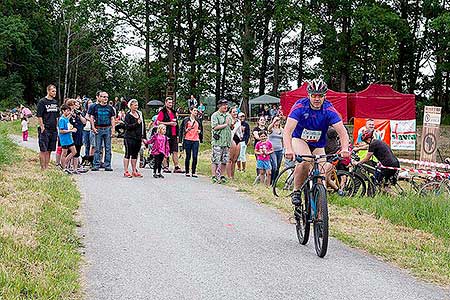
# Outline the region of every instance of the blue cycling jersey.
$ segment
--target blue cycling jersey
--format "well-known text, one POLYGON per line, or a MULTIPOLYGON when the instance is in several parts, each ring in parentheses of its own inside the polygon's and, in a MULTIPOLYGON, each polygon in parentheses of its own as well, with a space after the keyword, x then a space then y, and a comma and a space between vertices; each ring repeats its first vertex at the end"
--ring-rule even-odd
POLYGON ((310 106, 310 102, 309 98, 304 98, 298 100, 292 107, 291 111, 288 117, 293 119, 298 122, 293 134, 293 138, 297 138, 305 140, 308 144, 310 146, 317 148, 323 148, 326 144, 326 134, 329 126, 333 125, 341 121, 341 117, 334 107, 329 101, 325 100, 320 110, 313 110, 310 106))

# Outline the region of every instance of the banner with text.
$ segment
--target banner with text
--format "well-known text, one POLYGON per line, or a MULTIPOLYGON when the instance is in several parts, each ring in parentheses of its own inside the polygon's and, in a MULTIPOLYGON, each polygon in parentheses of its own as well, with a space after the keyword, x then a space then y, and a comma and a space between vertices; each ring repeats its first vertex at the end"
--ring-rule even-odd
POLYGON ((396 150, 415 150, 416 144, 416 120, 390 120, 391 138, 391 149, 396 150))

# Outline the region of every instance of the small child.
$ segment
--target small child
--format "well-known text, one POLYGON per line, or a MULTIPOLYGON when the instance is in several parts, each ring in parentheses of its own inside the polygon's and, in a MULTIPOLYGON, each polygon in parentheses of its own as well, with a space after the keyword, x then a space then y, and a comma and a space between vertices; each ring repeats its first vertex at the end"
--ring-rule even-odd
POLYGON ((23 115, 21 123, 22 129, 22 135, 23 141, 28 141, 28 123, 27 118, 28 117, 24 116, 23 115))
POLYGON ((58 134, 60 143, 62 148, 61 159, 61 165, 65 172, 69 174, 73 174, 68 168, 70 162, 76 152, 77 152, 73 141, 72 134, 78 130, 73 127, 70 123, 69 119, 71 114, 71 109, 68 105, 64 104, 61 107, 62 116, 59 119, 58 125, 58 129, 59 133, 58 134), (68 150, 71 152, 67 155, 68 150))
POLYGON ((148 144, 153 144, 151 152, 155 159, 154 170, 153 178, 165 178, 161 173, 163 159, 169 157, 169 142, 167 136, 165 136, 166 130, 166 126, 162 124, 157 127, 157 132, 151 137, 152 138, 145 143, 148 144))
POLYGON ((270 156, 273 152, 273 147, 271 142, 267 140, 267 133, 264 131, 260 131, 259 134, 260 140, 255 146, 255 153, 257 156, 257 168, 260 173, 259 175, 261 184, 265 183, 267 187, 270 186, 271 172, 270 156))

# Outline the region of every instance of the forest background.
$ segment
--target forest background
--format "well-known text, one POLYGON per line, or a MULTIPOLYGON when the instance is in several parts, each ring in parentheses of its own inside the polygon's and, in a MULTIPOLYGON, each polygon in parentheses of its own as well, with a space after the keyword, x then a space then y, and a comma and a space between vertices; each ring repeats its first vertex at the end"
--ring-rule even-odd
POLYGON ((192 94, 199 98, 212 95, 216 99, 225 98, 243 103, 243 111, 247 110, 248 100, 255 96, 268 93, 277 96, 283 91, 294 89, 304 81, 322 75, 332 90, 351 92, 362 90, 374 82, 390 83, 397 91, 416 94, 418 112, 425 105, 443 106, 444 114, 449 114, 450 62, 450 0, 370 0, 358 1, 336 0, 236 0, 138 0, 130 1, 108 0, 2 0, 0 4, 0 109, 9 109, 19 104, 34 105, 45 93, 45 87, 52 82, 58 89, 58 99, 87 95, 92 98, 99 89, 108 91, 111 97, 138 98, 143 106, 148 100, 161 99, 174 92, 181 104, 192 94), (129 55, 123 49, 142 49, 143 55, 137 56, 129 55))

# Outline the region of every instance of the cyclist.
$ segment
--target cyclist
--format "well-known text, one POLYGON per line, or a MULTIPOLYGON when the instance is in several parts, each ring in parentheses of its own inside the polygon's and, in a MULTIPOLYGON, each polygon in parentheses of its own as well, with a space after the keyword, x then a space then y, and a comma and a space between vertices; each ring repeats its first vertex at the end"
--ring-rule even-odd
MULTIPOLYGON (((369 145, 368 152, 364 158, 360 160, 357 164, 367 163, 373 155, 374 155, 383 166, 400 168, 399 161, 390 148, 384 141, 380 140, 374 138, 374 130, 365 130, 362 135, 362 140, 369 145)), ((389 181, 395 184, 397 171, 395 170, 383 168, 380 174, 374 174, 381 183, 384 178, 383 188, 386 192, 391 193, 389 186, 387 184, 389 181)))
MULTIPOLYGON (((296 155, 318 155, 325 154, 326 134, 329 126, 333 126, 336 130, 339 136, 341 144, 341 148, 340 152, 343 157, 350 157, 348 149, 349 143, 349 137, 339 114, 331 103, 325 99, 328 88, 325 82, 321 79, 314 79, 308 85, 307 91, 309 97, 300 99, 294 104, 288 117, 284 132, 283 139, 286 149, 285 156, 287 160, 294 160, 296 155)), ((297 206, 301 204, 301 191, 299 190, 307 176, 311 165, 309 162, 302 162, 296 166, 294 173, 294 191, 292 194, 292 204, 297 206)))

